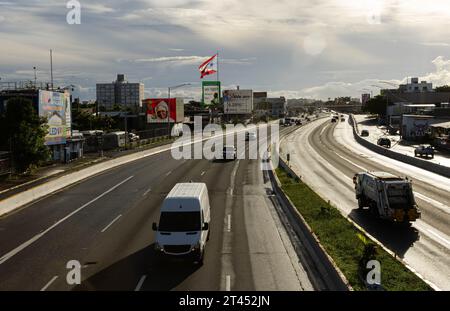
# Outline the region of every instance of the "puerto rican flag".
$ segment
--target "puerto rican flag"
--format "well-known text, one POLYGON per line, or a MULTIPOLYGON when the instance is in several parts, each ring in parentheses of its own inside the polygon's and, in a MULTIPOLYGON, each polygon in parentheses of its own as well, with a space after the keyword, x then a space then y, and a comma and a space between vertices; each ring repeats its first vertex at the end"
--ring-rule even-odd
POLYGON ((201 74, 201 78, 202 78, 207 75, 213 74, 217 72, 217 58, 218 54, 216 54, 210 58, 199 66, 199 70, 201 74))

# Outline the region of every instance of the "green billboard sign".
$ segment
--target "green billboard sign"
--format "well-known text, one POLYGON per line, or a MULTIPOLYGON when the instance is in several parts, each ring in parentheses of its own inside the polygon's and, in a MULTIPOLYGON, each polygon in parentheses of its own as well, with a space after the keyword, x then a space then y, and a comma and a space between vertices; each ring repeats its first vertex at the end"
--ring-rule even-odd
POLYGON ((202 81, 202 104, 205 106, 216 105, 220 103, 221 91, 221 85, 220 81, 202 81))

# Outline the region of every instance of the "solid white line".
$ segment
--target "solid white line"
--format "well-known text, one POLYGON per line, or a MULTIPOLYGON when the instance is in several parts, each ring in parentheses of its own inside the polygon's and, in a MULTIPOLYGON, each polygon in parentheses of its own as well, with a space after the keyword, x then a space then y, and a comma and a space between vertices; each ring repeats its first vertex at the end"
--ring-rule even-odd
POLYGON ((6 254, 0 258, 0 264, 2 264, 15 255, 44 236, 46 234, 53 229, 86 207, 90 205, 104 196, 113 191, 120 186, 134 177, 135 176, 131 176, 126 179, 111 188, 103 193, 82 206, 69 214, 45 230, 38 234, 6 254))
POLYGON ((448 245, 450 246, 450 241, 449 241, 438 234, 432 230, 428 229, 426 229, 426 230, 440 240, 444 242, 448 245))
POLYGON ((140 291, 141 288, 147 276, 145 275, 143 275, 140 279, 135 289, 135 291, 140 291))
POLYGON ((39 291, 45 291, 58 277, 59 276, 55 276, 39 291))
POLYGON ((230 275, 226 275, 226 283, 225 287, 226 289, 224 290, 228 291, 231 291, 231 277, 230 275))
POLYGON ((121 217, 123 216, 121 214, 119 215, 113 220, 102 230, 101 229, 101 233, 105 232, 110 226, 114 223, 121 217))
POLYGON ((416 192, 413 193, 420 199, 427 202, 432 205, 433 205, 444 212, 448 214, 450 214, 450 210, 449 207, 442 203, 426 196, 420 193, 416 192))
POLYGON ((228 214, 227 219, 228 219, 227 226, 227 231, 230 232, 231 232, 231 216, 232 215, 228 214))
POLYGON ((326 130, 329 125, 328 123, 327 125, 323 127, 319 135, 320 136, 322 136, 323 132, 326 130))
POLYGON ((201 174, 202 177, 206 172, 204 170, 201 174))
POLYGON ((169 176, 172 172, 173 171, 168 171, 170 172, 166 173, 166 176, 169 176))
POLYGON ((151 190, 151 188, 150 188, 144 192, 143 195, 144 196, 146 196, 151 190))

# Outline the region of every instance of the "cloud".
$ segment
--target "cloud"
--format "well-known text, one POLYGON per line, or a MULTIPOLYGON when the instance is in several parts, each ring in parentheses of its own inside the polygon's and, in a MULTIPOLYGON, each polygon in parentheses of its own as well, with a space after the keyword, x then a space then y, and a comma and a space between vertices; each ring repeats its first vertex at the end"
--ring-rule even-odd
MULTIPOLYGON (((332 98, 342 96, 348 96, 359 97, 360 94, 368 92, 367 90, 372 90, 375 94, 378 93, 380 88, 395 88, 394 85, 402 84, 407 82, 408 76, 400 79, 392 79, 382 82, 383 76, 378 79, 366 79, 355 82, 341 82, 337 81, 333 82, 329 82, 322 85, 301 89, 303 90, 293 93, 299 97, 327 99, 328 97, 332 98), (380 86, 376 88, 374 85, 380 86)), ((450 85, 450 60, 445 58, 444 56, 439 56, 430 62, 436 67, 434 72, 427 73, 418 77, 422 81, 432 82, 434 87, 445 85, 450 85)))
POLYGON ((424 46, 437 47, 449 47, 450 45, 449 43, 441 42, 424 42, 420 44, 424 46))
POLYGON ((135 61, 139 63, 174 63, 184 65, 189 65, 193 64, 200 63, 206 59, 207 59, 207 57, 197 56, 169 56, 167 57, 160 57, 148 58, 136 59, 135 61))
POLYGON ((378 78, 394 80, 399 77, 422 72, 427 80, 443 83, 447 81, 447 58, 437 59, 433 64, 429 61, 442 54, 450 44, 445 41, 450 35, 450 0, 423 1, 415 0, 306 0, 302 1, 244 0, 215 1, 211 0, 102 0, 82 1, 82 25, 68 26, 65 18, 68 10, 60 0, 0 0, 0 41, 9 43, 0 45, 0 64, 2 79, 29 79, 29 69, 36 65, 42 71, 48 72, 48 49, 54 49, 55 79, 66 84, 74 82, 86 88, 95 87, 95 82, 111 82, 119 71, 128 75, 130 81, 145 81, 146 87, 155 89, 180 82, 198 80, 198 65, 216 51, 220 51, 221 78, 224 85, 238 84, 246 88, 267 89, 278 95, 286 91, 288 97, 305 95, 326 98, 349 93, 357 95, 359 87, 364 88, 378 78), (151 74, 152 80, 144 79, 151 74), (441 71, 434 70, 440 65, 441 71))

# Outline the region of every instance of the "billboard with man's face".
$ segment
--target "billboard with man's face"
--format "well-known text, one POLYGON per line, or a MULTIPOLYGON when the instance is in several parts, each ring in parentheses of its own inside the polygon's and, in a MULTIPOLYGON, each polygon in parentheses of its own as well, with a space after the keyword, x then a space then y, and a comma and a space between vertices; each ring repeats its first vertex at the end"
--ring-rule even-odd
POLYGON ((70 136, 71 119, 70 116, 70 96, 68 93, 64 93, 41 90, 39 90, 39 116, 44 117, 47 121, 48 127, 48 133, 45 139, 45 144, 47 145, 66 144, 66 138, 70 136))
POLYGON ((147 123, 165 123, 169 121, 172 122, 182 122, 184 118, 184 104, 182 98, 172 98, 168 99, 163 97, 162 99, 145 99, 144 102, 146 106, 147 112, 147 123))

